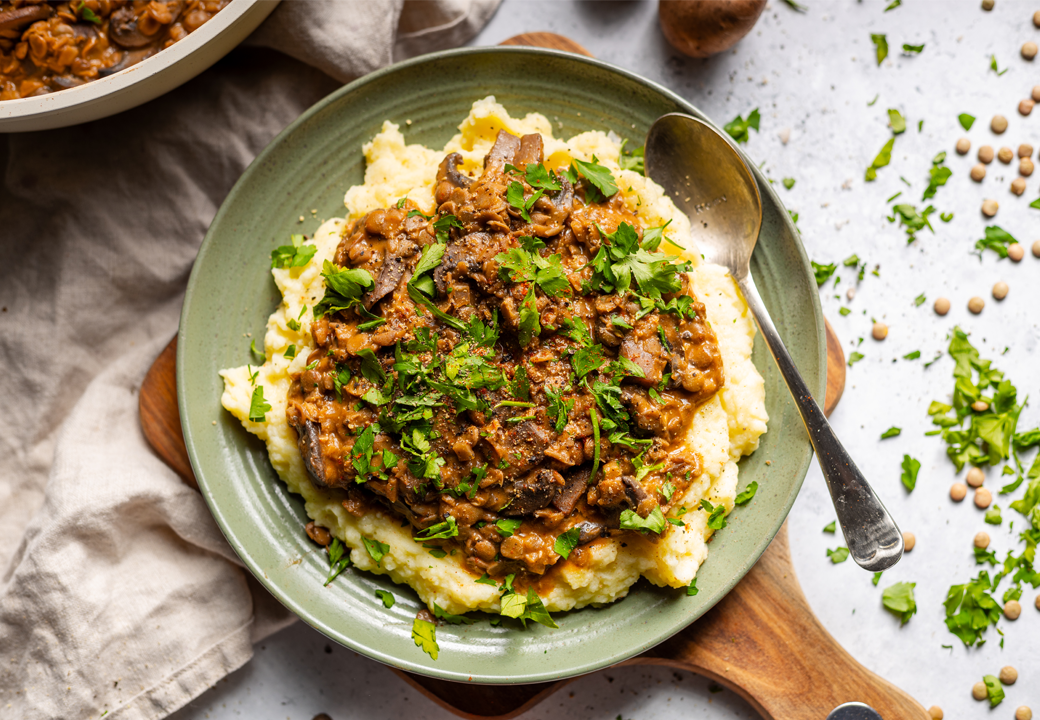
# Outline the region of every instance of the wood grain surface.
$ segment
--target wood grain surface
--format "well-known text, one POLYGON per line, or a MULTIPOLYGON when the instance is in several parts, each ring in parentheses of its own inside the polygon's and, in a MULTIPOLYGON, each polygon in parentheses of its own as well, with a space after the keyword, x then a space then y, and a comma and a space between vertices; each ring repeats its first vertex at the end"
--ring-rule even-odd
MULTIPOLYGON (((759 561, 737 586, 704 616, 679 634, 623 665, 660 665, 704 675, 740 694, 768 720, 823 720, 837 705, 852 701, 864 702, 878 710, 885 720, 930 720, 924 708, 902 691, 860 665, 829 635, 813 614, 796 579, 790 559, 786 522, 759 561)), ((198 490, 181 432, 175 380, 176 336, 158 357, 145 378, 140 391, 140 415, 145 437, 159 456, 191 486, 198 490)), ((516 718, 570 682, 499 686, 475 685, 445 681, 395 670, 399 676, 435 703, 463 718, 516 718)), ((831 414, 844 390, 846 365, 840 343, 828 321, 827 325, 827 392, 824 401, 825 414, 831 414)), ((591 56, 583 47, 565 37, 549 33, 527 33, 510 38, 501 44, 547 47, 591 56)))

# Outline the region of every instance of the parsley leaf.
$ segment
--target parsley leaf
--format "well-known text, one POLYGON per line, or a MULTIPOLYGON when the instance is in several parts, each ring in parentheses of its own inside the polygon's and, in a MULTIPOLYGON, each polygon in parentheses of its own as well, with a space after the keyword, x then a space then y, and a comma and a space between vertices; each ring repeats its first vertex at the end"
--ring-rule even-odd
POLYGON ((271 260, 272 268, 299 268, 305 266, 315 254, 317 249, 315 245, 303 245, 304 235, 294 234, 291 237, 291 245, 280 246, 271 252, 271 260))
POLYGON ((875 180, 877 176, 877 170, 882 167, 889 165, 891 161, 891 156, 894 145, 895 137, 889 139, 879 152, 871 164, 867 169, 865 175, 865 180, 869 182, 875 180))
POLYGON ((628 509, 622 511, 620 518, 620 529, 631 530, 650 531, 659 534, 663 532, 666 526, 666 522, 662 512, 659 506, 655 506, 654 508, 645 519, 632 510, 628 509))
POLYGON ((823 531, 824 533, 835 534, 836 530, 836 521, 832 521, 831 523, 824 527, 823 531))
POLYGON ((901 464, 902 471, 901 476, 901 481, 909 493, 915 489, 918 473, 921 466, 920 462, 908 455, 904 454, 903 460, 901 464))
POLYGON ((422 540, 447 539, 458 536, 459 533, 457 523, 454 517, 449 515, 445 520, 422 530, 416 534, 416 540, 422 540))
POLYGON ((975 117, 967 113, 963 113, 958 116, 958 120, 960 124, 966 131, 970 130, 975 120, 975 117))
POLYGON ((874 572, 872 579, 872 583, 875 588, 877 586, 882 576, 883 572, 874 572))
POLYGON ((930 180, 928 185, 922 196, 922 200, 926 200, 934 197, 936 192, 937 188, 945 185, 947 181, 952 175, 952 171, 943 165, 945 158, 944 152, 936 156, 929 171, 930 180))
POLYGON ((473 624, 475 620, 464 615, 457 615, 449 613, 446 610, 436 603, 435 602, 433 611, 435 616, 439 619, 443 620, 451 624, 473 624))
POLYGON ((439 651, 439 646, 436 641, 436 628, 435 624, 417 617, 413 622, 411 636, 416 645, 429 655, 433 660, 437 659, 439 651))
POLYGON ((706 499, 702 499, 699 504, 702 509, 708 514, 707 527, 713 530, 719 530, 724 529, 727 525, 727 521, 725 515, 725 507, 721 504, 713 506, 711 502, 706 499))
POLYGON ((749 130, 753 129, 758 133, 760 122, 760 114, 758 108, 754 108, 749 114, 746 120, 739 115, 722 128, 728 134, 739 144, 748 142, 749 138, 749 130))
POLYGON ((522 519, 515 519, 501 518, 496 523, 496 527, 503 538, 510 537, 518 531, 522 523, 522 519))
POLYGON ((1002 258, 1008 257, 1008 246, 1018 242, 1010 233, 998 226, 987 226, 985 230, 985 237, 976 241, 975 248, 980 252, 987 249, 994 251, 1002 258))
POLYGON ((378 589, 375 592, 375 596, 381 600, 385 608, 388 609, 392 608, 395 603, 395 597, 391 592, 378 589))
POLYGON ((606 359, 603 354, 603 347, 598 344, 588 347, 583 347, 576 351, 571 358, 571 363, 575 373, 579 379, 597 370, 606 363, 606 359))
POLYGON ((382 559, 389 551, 389 545, 373 539, 362 537, 363 544, 368 553, 377 564, 380 564, 382 559))
POLYGON ((904 43, 902 46, 903 52, 907 54, 918 54, 922 52, 926 44, 912 45, 904 43))
POLYGON ((901 433, 901 428, 893 426, 888 429, 881 434, 881 439, 887 439, 893 437, 899 436, 901 433))
POLYGON ((846 561, 849 555, 848 547, 840 546, 833 550, 827 549, 826 553, 828 558, 830 558, 832 564, 838 564, 846 561))
POLYGON ((784 178, 782 181, 783 186, 788 190, 792 189, 797 181, 793 178, 784 178))
POLYGON ((991 708, 995 707, 1001 703, 1005 698, 1005 693, 1001 682, 998 677, 991 675, 984 675, 983 680, 986 687, 988 700, 991 708))
POLYGON ((945 621, 950 632, 958 636, 968 648, 977 643, 982 644, 982 637, 989 625, 996 625, 1001 616, 1001 609, 997 602, 988 592, 992 587, 989 575, 986 571, 981 571, 976 579, 966 584, 951 586, 944 604, 946 617, 945 621))
POLYGON ((519 312, 519 317, 518 340, 522 346, 526 346, 536 337, 541 334, 540 315, 537 308, 533 285, 522 302, 519 312))
POLYGON ((900 582, 888 587, 883 591, 882 600, 884 607, 901 618, 901 626, 906 624, 917 611, 917 607, 913 591, 917 583, 900 582))
POLYGON ((825 265, 811 261, 814 274, 818 287, 821 287, 833 276, 837 269, 837 265, 833 263, 825 265))
POLYGON ((933 206, 929 205, 920 213, 914 205, 904 203, 893 206, 893 215, 888 218, 893 223, 898 216, 901 226, 905 227, 905 231, 908 237, 908 244, 916 239, 916 232, 926 227, 934 233, 934 229, 927 218, 936 210, 933 206))
POLYGON ((554 551, 566 560, 570 554, 578 544, 582 530, 578 527, 573 527, 558 536, 554 545, 554 551))
POLYGON ((921 358, 921 353, 918 349, 910 352, 903 356, 903 359, 908 360, 915 360, 921 358))
POLYGON ((252 422, 266 422, 266 413, 272 409, 272 406, 265 401, 263 386, 256 385, 252 393, 248 419, 252 422))
POLYGON ((645 175, 644 154, 645 147, 640 147, 630 152, 626 151, 625 146, 628 140, 624 139, 619 148, 618 165, 623 170, 630 170, 645 175))
POLYGON ((1006 67, 1003 71, 999 70, 997 62, 995 56, 991 54, 991 60, 989 68, 996 73, 998 77, 999 77, 1006 73, 1010 69, 1006 67))
POLYGON ((857 351, 855 351, 850 354, 847 364, 850 367, 855 363, 863 359, 865 356, 857 351))
POLYGON ((898 109, 888 109, 889 120, 889 124, 894 135, 898 135, 906 131, 906 124, 905 120, 898 109))
POLYGON ((734 503, 741 506, 749 502, 755 495, 757 493, 758 485, 757 481, 752 481, 747 487, 747 488, 736 496, 734 503))
POLYGON ((699 590, 696 585, 697 580, 698 579, 694 578, 686 589, 687 596, 695 596, 698 594, 699 590))
POLYGON ((322 300, 314 307, 314 313, 316 318, 343 310, 360 307, 360 300, 362 293, 373 287, 374 282, 371 276, 366 270, 355 268, 340 268, 326 260, 323 265, 322 276, 325 280, 326 290, 322 300))
POLYGON ((331 543, 327 548, 327 553, 330 565, 329 573, 324 584, 325 588, 345 569, 350 566, 349 554, 345 552, 345 545, 338 538, 334 538, 331 543))
POLYGON ((96 25, 101 25, 103 21, 98 15, 85 5, 85 0, 82 0, 75 8, 80 14, 82 20, 93 23, 96 25))
POLYGON ((884 59, 887 57, 889 48, 888 47, 887 38, 885 34, 871 34, 871 40, 876 47, 876 51, 877 65, 880 66, 884 59))
POLYGON ((413 272, 411 282, 417 281, 419 277, 439 266, 447 249, 445 244, 439 243, 433 243, 424 248, 413 272))
MULTIPOLYGON (((600 192, 605 199, 617 194, 618 188, 609 169, 599 164, 598 160, 594 154, 590 162, 576 159, 572 160, 572 168, 576 167, 578 172, 594 187, 600 192)), ((596 202, 598 198, 594 199, 590 198, 590 202, 596 202)))

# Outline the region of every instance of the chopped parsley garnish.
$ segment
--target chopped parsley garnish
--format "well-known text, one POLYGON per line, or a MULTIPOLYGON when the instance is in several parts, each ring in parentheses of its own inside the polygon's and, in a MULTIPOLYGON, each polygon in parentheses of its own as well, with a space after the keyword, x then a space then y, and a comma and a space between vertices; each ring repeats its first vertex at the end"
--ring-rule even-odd
POLYGON ((497 588, 497 583, 485 572, 480 578, 475 581, 476 583, 489 585, 497 588))
POLYGON ((921 466, 920 462, 908 455, 904 454, 901 466, 902 470, 900 480, 906 488, 908 492, 912 492, 915 488, 918 474, 921 466))
POLYGON ((849 555, 848 547, 840 546, 833 550, 827 549, 826 553, 828 558, 830 558, 832 564, 838 564, 846 561, 849 555))
POLYGON ((374 282, 370 274, 365 269, 351 268, 340 268, 326 260, 323 265, 322 275, 325 280, 326 290, 322 299, 314 308, 315 317, 321 317, 327 314, 354 308, 361 308, 361 295, 373 286, 374 282))
POLYGON ((518 531, 522 523, 522 519, 517 519, 501 518, 496 523, 496 527, 504 539, 511 536, 518 531))
POLYGON ((695 577, 687 587, 686 592, 687 596, 695 596, 698 594, 699 590, 696 585, 697 581, 695 577))
POLYGON ((296 345, 291 343, 283 354, 283 358, 284 357, 291 360, 295 358, 297 353, 296 345))
POLYGON ((926 302, 926 295, 923 293, 914 298, 914 307, 918 307, 926 302))
POLYGON ((847 364, 850 367, 855 363, 863 359, 865 356, 857 351, 855 351, 850 354, 847 364))
POLYGON ((701 499, 699 506, 708 514, 707 525, 708 529, 717 530, 724 529, 727 525, 725 514, 725 507, 721 504, 713 506, 711 502, 706 499, 701 499))
POLYGON ((528 345, 534 337, 540 335, 541 331, 540 316, 537 309, 536 299, 533 285, 522 302, 519 310, 518 339, 522 346, 528 345))
POLYGON ((303 244, 304 236, 300 234, 292 234, 291 239, 291 245, 280 246, 271 252, 271 262, 272 268, 299 268, 308 264, 315 254, 317 249, 315 245, 303 244))
POLYGON ((1005 693, 1001 682, 998 677, 991 675, 984 675, 983 680, 986 687, 987 697, 991 708, 995 707, 1001 703, 1005 698, 1005 693))
POLYGON ((446 610, 436 603, 434 603, 434 608, 433 610, 435 617, 451 624, 471 624, 475 622, 475 620, 464 615, 457 615, 449 613, 446 610))
POLYGON ((919 350, 915 350, 903 356, 903 359, 908 360, 915 360, 921 358, 921 353, 919 350))
POLYGON ((906 131, 906 124, 905 120, 898 109, 889 109, 888 112, 890 126, 894 135, 898 135, 906 131))
POLYGON ((1002 258, 1008 257, 1008 246, 1018 242, 1010 233, 998 226, 987 226, 985 230, 985 237, 976 241, 975 247, 980 253, 984 250, 988 249, 994 251, 1002 258))
POLYGON ((103 21, 98 15, 85 5, 85 0, 81 0, 79 4, 75 9, 79 12, 82 20, 93 23, 96 25, 101 25, 103 21))
POLYGON ((796 180, 793 178, 784 178, 782 181, 783 186, 788 190, 792 189, 796 183, 796 180))
POLYGON ((814 274, 818 287, 821 287, 833 276, 837 269, 837 265, 833 263, 825 265, 811 261, 814 274))
POLYGON ((379 565, 382 559, 389 551, 389 545, 373 539, 362 537, 363 544, 371 558, 379 565))
POLYGON ((590 474, 589 483, 591 484, 597 473, 600 461, 600 429, 599 420, 594 407, 590 409, 590 419, 593 431, 594 449, 593 466, 590 474))
POLYGON ((877 586, 884 572, 875 572, 872 578, 872 582, 873 586, 877 586))
POLYGON ((900 582, 888 587, 883 591, 882 600, 884 607, 901 618, 901 626, 906 624, 917 611, 914 595, 914 589, 917 583, 900 582))
POLYGON ((422 540, 447 539, 455 537, 459 534, 457 523, 454 517, 449 515, 446 520, 431 526, 422 530, 416 534, 416 540, 422 540))
POLYGON ((890 164, 892 151, 894 146, 895 137, 889 139, 879 152, 871 164, 867 169, 865 173, 865 180, 869 182, 875 180, 877 176, 877 170, 890 164))
POLYGON ((395 597, 391 592, 377 589, 375 590, 375 594, 382 602, 385 608, 388 609, 392 608, 395 603, 395 597))
POLYGON ((902 46, 903 52, 907 54, 918 54, 922 52, 926 44, 912 45, 904 43, 902 46))
POLYGON ((755 495, 757 493, 758 485, 757 481, 752 481, 747 487, 747 488, 736 496, 734 503, 741 506, 749 502, 755 495))
POLYGON ((881 439, 887 439, 893 437, 899 436, 901 433, 901 428, 893 426, 888 429, 881 434, 881 439))
MULTIPOLYGON (((667 255, 656 252, 662 235, 645 232, 641 243, 635 227, 628 223, 621 223, 612 234, 599 229, 604 241, 590 264, 595 271, 590 282, 591 287, 605 293, 613 292, 624 293, 632 289, 633 280, 640 293, 650 298, 660 299, 662 294, 678 292, 682 287, 679 273, 689 271, 689 262, 672 263, 667 255)), ((683 307, 677 304, 674 309, 683 313, 683 307)), ((686 302, 685 307, 688 313, 690 303, 686 302)))
POLYGON ((984 516, 984 521, 985 523, 998 526, 1002 524, 1001 510, 999 505, 995 505, 987 510, 984 516))
POLYGON ((641 174, 645 174, 644 158, 644 152, 645 148, 641 146, 630 152, 625 149, 628 140, 626 139, 621 142, 619 149, 618 165, 623 170, 630 170, 641 174))
POLYGON ((330 566, 329 572, 324 585, 326 587, 345 569, 350 566, 349 553, 347 555, 345 545, 338 538, 334 538, 331 543, 327 548, 327 553, 330 566))
POLYGON ((435 624, 417 617, 413 622, 411 636, 416 645, 429 655, 433 660, 437 659, 439 651, 439 646, 436 641, 436 628, 435 624))
POLYGON ((574 408, 575 400, 571 399, 563 400, 562 395, 565 389, 559 389, 549 386, 545 386, 545 390, 548 402, 548 406, 547 411, 557 433, 562 433, 568 421, 568 416, 570 412, 574 408))
POLYGON ((263 385, 256 385, 252 393, 248 419, 252 422, 266 422, 266 413, 272 409, 272 406, 265 401, 264 396, 263 385))
POLYGON ((908 238, 906 242, 910 243, 916 240, 916 232, 926 227, 934 234, 934 230, 928 218, 936 209, 930 205, 920 212, 914 205, 905 203, 892 206, 893 214, 887 218, 890 222, 894 222, 899 218, 900 224, 904 228, 908 238))
POLYGON ((1004 71, 999 70, 997 62, 995 56, 991 54, 991 61, 989 67, 990 70, 994 71, 997 75, 999 77, 1006 73, 1009 68, 1005 67, 1004 71))
POLYGON ((880 66, 883 61, 888 55, 888 44, 886 34, 870 34, 871 40, 876 47, 876 51, 877 65, 880 66))
POLYGON ((532 587, 528 587, 526 596, 518 593, 512 588, 512 575, 506 577, 506 587, 500 603, 502 615, 518 619, 526 626, 526 621, 530 620, 554 629, 559 628, 545 608, 541 598, 537 595, 532 587))
POLYGON ((922 196, 922 200, 926 200, 934 197, 938 187, 945 185, 947 181, 952 175, 952 171, 943 164, 946 157, 946 152, 941 152, 933 159, 931 168, 929 170, 929 183, 922 196))
POLYGON ((731 121, 723 126, 723 130, 733 138, 738 144, 747 143, 749 139, 749 130, 753 129, 758 133, 760 122, 760 114, 758 108, 754 108, 748 115, 746 120, 739 115, 731 121))
POLYGON ((533 238, 524 236, 519 239, 524 247, 511 249, 495 256, 495 260, 500 266, 499 272, 503 279, 513 283, 533 282, 548 295, 555 296, 569 294, 570 286, 563 268, 561 255, 555 254, 543 258, 538 251, 539 245, 544 248, 544 243, 533 238))
POLYGON ((958 120, 960 124, 966 131, 970 130, 976 118, 968 113, 963 113, 958 116, 958 120))
POLYGON ((574 159, 566 173, 569 180, 572 184, 577 184, 580 176, 585 178, 586 182, 586 200, 591 203, 599 202, 603 199, 613 196, 619 190, 609 169, 600 164, 597 158, 593 154, 591 161, 585 161, 574 159))
POLYGON ((836 531, 836 521, 832 521, 831 523, 824 527, 823 532, 825 533, 834 534, 836 531))
POLYGON ((988 591, 997 589, 991 581, 988 572, 982 570, 976 579, 965 584, 953 586, 949 589, 945 603, 946 624, 949 630, 960 638, 966 647, 984 643, 982 637, 989 625, 996 625, 1001 616, 1001 607, 988 591))
POLYGON ((265 354, 257 350, 255 344, 255 338, 251 340, 250 349, 251 354, 258 362, 262 363, 266 358, 265 354))
POLYGON ((578 527, 573 527, 558 536, 554 545, 554 551, 559 555, 565 559, 569 558, 570 553, 577 547, 582 530, 578 527))
POLYGON ((659 506, 655 506, 648 516, 644 519, 637 513, 629 509, 623 510, 620 516, 620 529, 649 531, 658 534, 663 532, 667 524, 663 514, 659 506))

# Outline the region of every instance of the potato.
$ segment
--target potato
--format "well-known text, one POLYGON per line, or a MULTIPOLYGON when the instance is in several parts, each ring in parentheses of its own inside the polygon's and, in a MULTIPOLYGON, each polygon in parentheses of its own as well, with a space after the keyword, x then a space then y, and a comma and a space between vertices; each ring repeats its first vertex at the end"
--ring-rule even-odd
POLYGON ((752 29, 766 4, 766 0, 661 0, 659 7, 659 19, 662 30, 668 42, 681 52, 691 57, 704 58, 725 51, 734 45, 752 29))

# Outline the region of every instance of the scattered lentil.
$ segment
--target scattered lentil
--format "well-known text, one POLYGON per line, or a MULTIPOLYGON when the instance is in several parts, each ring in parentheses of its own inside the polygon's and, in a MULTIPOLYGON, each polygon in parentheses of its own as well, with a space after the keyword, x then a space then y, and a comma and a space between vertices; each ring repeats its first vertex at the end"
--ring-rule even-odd
POLYGON ((1019 171, 1020 175, 1028 177, 1033 173, 1034 169, 1034 164, 1032 160, 1028 158, 1023 158, 1020 160, 1019 171))
POLYGON ((990 199, 984 199, 982 204, 981 211, 986 217, 994 217, 997 213, 999 208, 999 204, 996 200, 990 199))
POLYGON ((1036 43, 1029 41, 1024 43, 1021 49, 1021 54, 1024 59, 1031 60, 1037 55, 1038 47, 1036 43))
POLYGON ((950 498, 956 502, 961 502, 966 497, 967 491, 967 486, 960 482, 952 484, 950 491, 950 498))
POLYGON ((955 148, 958 154, 964 155, 968 153, 971 147, 970 139, 966 137, 962 137, 956 142, 955 148))
POLYGON ((982 9, 986 11, 990 11, 994 8, 995 0, 982 0, 981 5, 982 9))
MULTIPOLYGON (((1021 706, 1016 709, 1015 716, 1015 720, 1032 720, 1032 713, 1031 709, 1027 706, 1021 706)), ((1036 16, 1034 16, 1034 23, 1036 20, 1036 16)), ((1038 15, 1040 15, 1040 11, 1038 11, 1038 15)))
POLYGON ((992 295, 997 300, 1003 300, 1007 296, 1009 289, 1008 285, 1003 281, 999 281, 992 287, 992 295))
POLYGON ((1001 134, 1006 131, 1008 124, 1007 120, 1003 115, 994 115, 991 121, 991 130, 997 134, 1001 134))
POLYGON ((1014 158, 1014 151, 1009 147, 1005 146, 1001 147, 997 153, 997 159, 1001 162, 1005 164, 1009 164, 1014 158))
MULTIPOLYGON (((1009 600, 1004 606, 1003 610, 1006 618, 1012 621, 1016 620, 1020 617, 1021 611, 1021 604, 1016 600, 1009 600)), ((1017 672, 1016 674, 1016 680, 1017 678, 1017 672)))
POLYGON ((998 676, 1000 682, 1005 685, 1013 685, 1018 679, 1018 670, 1012 666, 1006 666, 1000 669, 998 676))
POLYGON ((1040 102, 1040 85, 1036 85, 1038 86, 1034 86, 1031 92, 1031 99, 1036 102, 1040 102))
POLYGON ((981 680, 973 685, 972 690, 972 695, 974 699, 978 701, 985 700, 988 696, 986 684, 981 680))
POLYGON ((913 550, 916 543, 916 539, 913 533, 909 532, 904 532, 902 533, 904 544, 904 551, 909 552, 913 550))
POLYGON ((1040 28, 1040 10, 1038 10, 1034 13, 1033 18, 1033 22, 1034 26, 1040 28))
POLYGON ((881 322, 877 322, 873 325, 872 332, 872 336, 875 340, 880 341, 884 340, 887 336, 888 332, 888 328, 886 324, 881 322))
POLYGON ((977 157, 980 162, 986 164, 991 163, 994 157, 994 151, 992 147, 988 145, 985 145, 980 147, 977 153, 977 157))
POLYGON ((1040 258, 1040 240, 1034 242, 1031 249, 1034 256, 1040 258))
POLYGON ((968 305, 968 310, 974 314, 978 314, 981 313, 985 305, 984 301, 981 297, 975 296, 969 300, 968 305))
POLYGON ((974 504, 980 509, 986 509, 992 504, 992 496, 989 490, 983 487, 981 487, 976 490, 974 497, 974 504))
POLYGON ((856 292, 856 288, 853 286, 847 289, 846 294, 848 300, 850 301, 854 299, 856 292))
POLYGON ((932 720, 943 720, 944 715, 942 709, 934 704, 927 710, 932 720))
POLYGON ((1018 106, 1018 111, 1022 116, 1026 116, 1030 115, 1035 105, 1035 101, 1029 97, 1021 100, 1018 106))
POLYGON ((1019 145, 1017 154, 1019 158, 1026 157, 1031 157, 1034 148, 1030 145, 1024 143, 1019 145))
POLYGON ((990 536, 984 531, 980 531, 975 535, 974 540, 974 545, 976 548, 985 549, 989 546, 990 542, 990 536))
POLYGON ((968 485, 974 488, 978 488, 983 485, 985 478, 984 473, 978 467, 972 467, 968 472, 966 476, 966 481, 968 485))
POLYGON ((943 316, 947 314, 951 305, 950 301, 944 297, 936 298, 933 308, 936 314, 943 316))
POLYGON ((1026 186, 1026 181, 1020 177, 1013 180, 1010 187, 1011 192, 1017 196, 1021 196, 1025 192, 1026 186))
POLYGON ((1035 599, 1034 603, 1037 609, 1040 610, 1040 594, 1038 594, 1035 599))
MULTIPOLYGON (((1008 248, 1008 257, 1014 262, 1019 262, 1023 259, 1025 252, 1024 247, 1019 243, 1012 243, 1008 248)), ((1021 181, 1024 190, 1025 181, 1018 177, 1015 182, 1021 181)), ((1016 194, 1022 194, 1020 192, 1016 194)))
POLYGON ((970 174, 971 179, 977 182, 981 182, 984 178, 986 174, 986 170, 985 165, 979 163, 972 167, 970 174))

